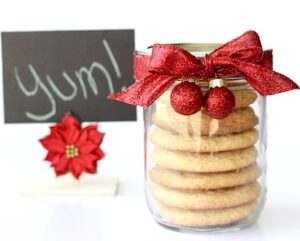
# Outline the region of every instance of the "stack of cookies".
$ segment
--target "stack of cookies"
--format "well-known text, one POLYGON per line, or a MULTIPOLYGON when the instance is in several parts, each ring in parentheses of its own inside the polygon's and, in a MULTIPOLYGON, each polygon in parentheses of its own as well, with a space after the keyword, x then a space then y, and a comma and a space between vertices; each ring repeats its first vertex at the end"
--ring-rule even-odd
POLYGON ((253 90, 246 89, 242 90, 233 90, 236 101, 235 111, 226 118, 221 120, 211 119, 202 111, 190 116, 179 115, 170 107, 169 92, 164 93, 158 101, 158 106, 152 117, 152 121, 155 126, 151 134, 151 141, 154 145, 151 157, 155 164, 150 171, 150 178, 154 184, 152 194, 158 205, 160 214, 167 223, 174 225, 195 227, 216 226, 230 224, 243 219, 255 212, 261 189, 257 180, 260 175, 260 170, 256 162, 258 153, 254 145, 259 138, 258 131, 254 128, 258 123, 258 119, 250 105, 256 100, 257 95, 253 90))

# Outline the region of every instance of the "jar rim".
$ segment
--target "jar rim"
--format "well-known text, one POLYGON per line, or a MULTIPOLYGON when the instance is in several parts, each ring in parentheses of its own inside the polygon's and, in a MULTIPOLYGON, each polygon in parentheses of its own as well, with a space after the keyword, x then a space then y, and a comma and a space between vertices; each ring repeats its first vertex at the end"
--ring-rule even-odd
MULTIPOLYGON (((205 54, 208 54, 212 52, 217 48, 223 44, 217 43, 169 43, 169 45, 170 45, 182 48, 189 52, 198 57, 205 56, 205 54)), ((146 50, 136 50, 135 52, 140 55, 151 55, 153 45, 149 46, 148 46, 146 50)))

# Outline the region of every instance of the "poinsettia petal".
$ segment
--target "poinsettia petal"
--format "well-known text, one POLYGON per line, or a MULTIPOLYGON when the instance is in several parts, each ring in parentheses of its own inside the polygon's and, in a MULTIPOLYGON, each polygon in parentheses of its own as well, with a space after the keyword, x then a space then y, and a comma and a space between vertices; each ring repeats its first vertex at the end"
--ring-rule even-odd
POLYGON ((104 154, 103 150, 99 147, 93 151, 93 155, 94 153, 96 155, 98 160, 100 160, 104 158, 105 156, 105 152, 104 154))
POLYGON ((97 130, 98 126, 98 124, 91 124, 86 126, 82 129, 85 130, 89 131, 95 129, 93 130, 97 130))
POLYGON ((90 165, 85 167, 85 172, 92 174, 95 174, 96 172, 96 165, 94 163, 90 163, 92 164, 88 164, 90 165))
POLYGON ((90 125, 86 127, 82 130, 84 130, 88 132, 88 139, 98 145, 99 145, 104 135, 104 133, 98 131, 98 125, 90 125))
POLYGON ((80 159, 84 162, 96 162, 98 160, 98 156, 92 153, 88 154, 80 155, 80 159))
POLYGON ((64 175, 68 172, 67 171, 59 170, 55 170, 55 173, 57 177, 60 176, 64 175))
POLYGON ((82 146, 80 145, 84 144, 85 141, 87 141, 88 135, 87 131, 83 130, 82 130, 79 137, 76 142, 75 145, 78 146, 82 146))
POLYGON ((84 170, 89 173, 95 173, 96 169, 96 162, 98 159, 98 157, 96 155, 92 154, 87 154, 85 155, 81 155, 80 158, 81 165, 85 166, 84 167, 84 170))
POLYGON ((64 140, 64 138, 62 134, 65 130, 66 128, 60 124, 56 124, 58 125, 51 126, 50 129, 50 135, 54 137, 59 138, 63 140, 64 140))
POLYGON ((50 127, 50 133, 52 134, 56 134, 59 130, 64 129, 65 129, 65 127, 58 123, 59 124, 54 125, 50 127))
POLYGON ((75 143, 77 140, 80 134, 80 130, 77 127, 71 126, 69 127, 68 127, 64 133, 64 136, 67 144, 75 144, 75 143))
POLYGON ((49 158, 50 163, 51 161, 51 166, 52 166, 59 161, 62 155, 63 154, 57 153, 55 153, 51 160, 49 158))
POLYGON ((82 163, 83 166, 84 164, 84 170, 89 173, 95 173, 96 171, 98 157, 96 155, 90 154, 86 154, 88 155, 84 155, 80 157, 80 159, 82 163))
POLYGON ((89 134, 89 140, 93 141, 94 143, 99 145, 101 142, 104 136, 104 133, 97 131, 90 131, 89 134))
POLYGON ((61 155, 59 159, 52 163, 52 165, 54 168, 57 175, 60 175, 66 173, 68 170, 69 159, 65 156, 67 155, 61 155))
POLYGON ((46 135, 48 136, 45 136, 42 138, 38 140, 42 145, 43 145, 42 141, 43 142, 53 138, 54 137, 50 135, 46 135))
POLYGON ((84 142, 79 145, 77 144, 78 149, 79 147, 79 151, 80 155, 85 154, 91 153, 94 150, 99 146, 90 141, 86 141, 84 142))
POLYGON ((50 151, 49 150, 45 158, 43 159, 46 161, 52 162, 57 154, 57 153, 50 151))
POLYGON ((54 138, 50 136, 47 136, 39 140, 41 144, 42 144, 44 148, 48 150, 48 151, 57 152, 62 153, 60 152, 65 152, 65 143, 61 140, 57 138, 54 138))
POLYGON ((72 126, 78 128, 76 129, 80 129, 80 124, 78 120, 74 117, 71 115, 67 113, 66 115, 65 113, 65 115, 61 122, 62 124, 68 127, 72 126))
POLYGON ((97 130, 97 125, 87 125, 89 126, 85 126, 82 130, 82 131, 87 133, 88 135, 89 133, 89 132, 93 130, 97 130))
POLYGON ((78 179, 83 171, 83 166, 81 164, 79 157, 75 157, 75 158, 70 159, 69 166, 69 168, 71 172, 76 179, 78 179))

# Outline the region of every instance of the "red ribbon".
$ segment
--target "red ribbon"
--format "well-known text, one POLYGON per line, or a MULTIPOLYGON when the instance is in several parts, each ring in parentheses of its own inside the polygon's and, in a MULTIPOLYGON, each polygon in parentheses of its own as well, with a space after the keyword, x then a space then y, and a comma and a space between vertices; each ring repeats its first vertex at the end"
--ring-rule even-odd
POLYGON ((271 95, 300 88, 297 84, 287 77, 272 70, 272 51, 263 51, 259 37, 257 33, 253 31, 249 31, 221 46, 211 53, 199 58, 196 57, 185 50, 174 46, 163 44, 154 44, 151 57, 145 56, 136 56, 135 61, 135 77, 139 80, 125 90, 107 97, 113 99, 130 104, 146 107, 150 105, 161 95, 174 84, 178 78, 200 78, 207 80, 216 76, 242 75, 247 81, 259 94, 264 96, 271 95), (145 68, 146 64, 149 65, 145 68))

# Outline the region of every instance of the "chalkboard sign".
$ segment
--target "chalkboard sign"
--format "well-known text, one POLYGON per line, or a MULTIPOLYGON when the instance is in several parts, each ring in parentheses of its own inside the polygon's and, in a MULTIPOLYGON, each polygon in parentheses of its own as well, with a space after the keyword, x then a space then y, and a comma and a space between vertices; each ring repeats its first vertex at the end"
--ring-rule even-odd
POLYGON ((2 32, 2 39, 3 76, 5 123, 50 122, 58 122, 66 112, 72 112, 83 121, 129 121, 136 120, 136 108, 116 101, 107 101, 106 96, 115 92, 119 92, 133 83, 134 30, 105 30, 101 31, 60 31, 38 32, 2 32))

